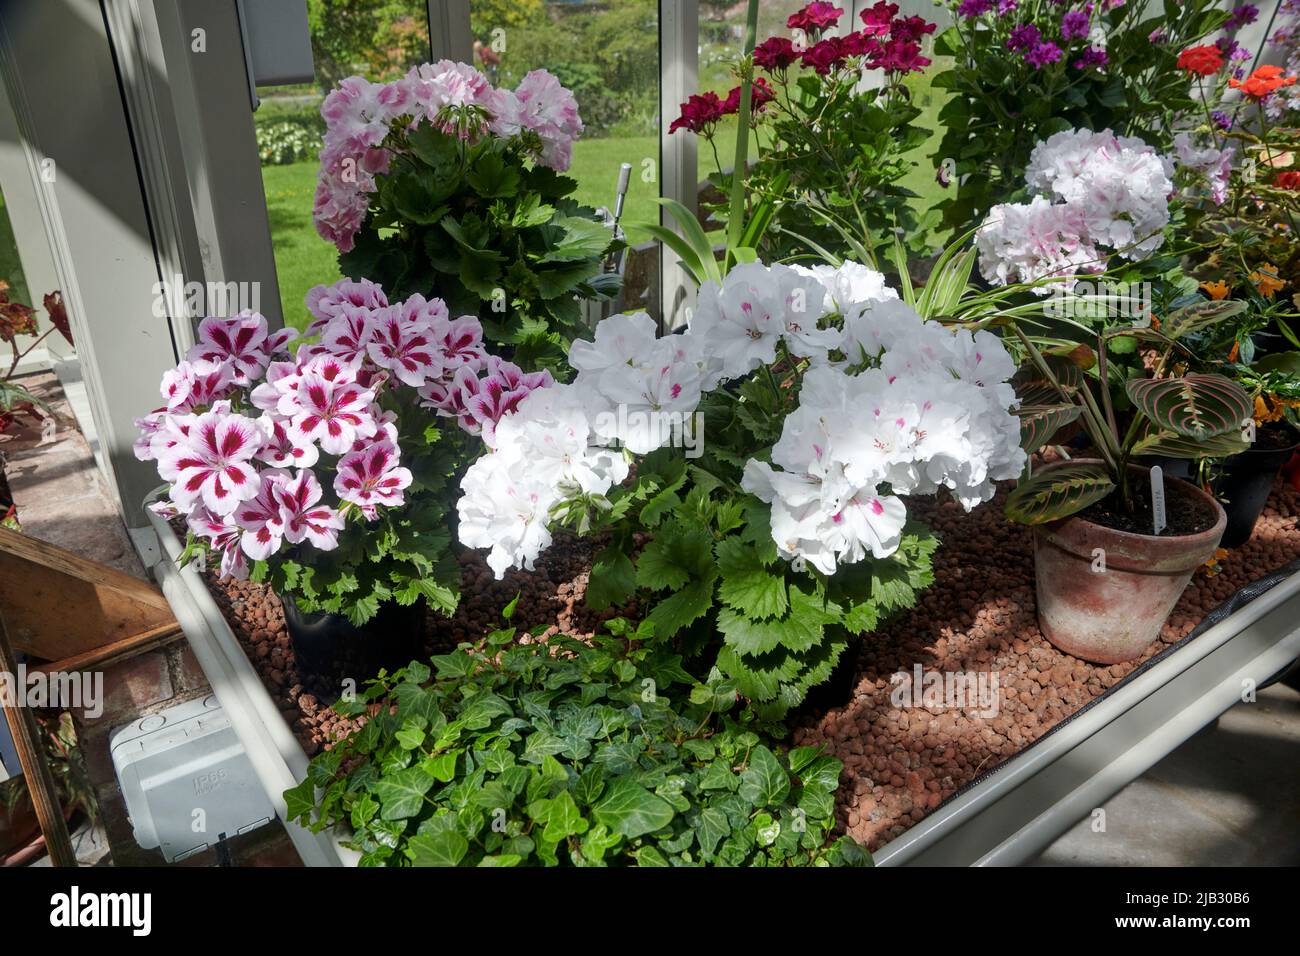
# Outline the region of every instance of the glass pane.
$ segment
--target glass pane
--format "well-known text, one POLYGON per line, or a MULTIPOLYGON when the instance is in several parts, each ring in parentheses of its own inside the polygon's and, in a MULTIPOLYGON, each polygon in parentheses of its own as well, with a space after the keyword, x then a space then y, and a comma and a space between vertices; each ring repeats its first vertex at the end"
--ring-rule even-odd
POLYGON ((574 144, 570 175, 580 184, 574 198, 593 208, 613 208, 621 163, 633 165, 622 218, 630 243, 646 246, 629 257, 624 309, 643 308, 658 316, 658 294, 647 281, 658 279, 658 252, 645 233, 629 226, 635 222, 657 221, 659 126, 658 0, 624 0, 603 4, 541 0, 471 0, 471 20, 477 63, 499 87, 514 88, 530 70, 547 69, 575 94, 584 126, 583 136, 574 144))
POLYGON ((302 328, 310 319, 303 303, 306 292, 315 284, 332 282, 340 277, 335 246, 317 235, 311 219, 323 125, 319 110, 324 96, 343 78, 360 74, 374 81, 390 81, 430 58, 426 0, 367 0, 345 3, 334 0, 307 0, 316 73, 315 84, 259 89, 261 105, 254 115, 263 167, 263 178, 285 323, 302 328))
POLYGON ((18 252, 15 238, 2 192, 0 195, 0 279, 8 283, 10 300, 30 304, 30 297, 18 252))

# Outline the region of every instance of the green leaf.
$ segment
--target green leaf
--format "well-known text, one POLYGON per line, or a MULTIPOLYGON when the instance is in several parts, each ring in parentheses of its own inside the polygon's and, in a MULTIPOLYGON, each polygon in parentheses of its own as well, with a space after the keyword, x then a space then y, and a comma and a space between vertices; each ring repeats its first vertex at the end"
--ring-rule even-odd
POLYGON ((714 855, 718 844, 730 834, 731 828, 726 816, 722 811, 714 807, 704 807, 700 814, 700 819, 696 831, 702 855, 705 860, 711 859, 714 855))
POLYGON ((296 786, 284 791, 284 798, 286 802, 288 820, 310 820, 311 815, 316 806, 315 786, 310 779, 305 779, 296 786))
POLYGON ((465 837, 455 830, 445 830, 440 832, 414 836, 407 842, 406 855, 415 867, 456 867, 468 852, 469 844, 465 837))
POLYGON ((1050 440, 1061 428, 1077 419, 1082 411, 1082 406, 1074 404, 1057 404, 1053 405, 1023 405, 1016 411, 1020 419, 1021 435, 1021 448, 1027 453, 1035 452, 1050 440))
POLYGON ((1199 440, 1241 430, 1245 422, 1252 417, 1253 405, 1249 395, 1238 385, 1223 376, 1193 374, 1170 379, 1131 379, 1126 384, 1127 393, 1138 409, 1158 426, 1188 438, 1199 440))
POLYGON ((738 792, 741 798, 757 808, 769 807, 780 804, 789 793, 790 783, 788 774, 772 751, 765 746, 759 745, 751 751, 746 769, 741 775, 741 784, 738 792))
POLYGON ((789 605, 784 576, 768 571, 758 551, 737 537, 728 537, 719 542, 715 550, 721 575, 719 598, 726 604, 752 619, 765 618, 784 614, 789 605))
POLYGON ((696 580, 658 602, 650 612, 648 619, 653 625, 656 638, 666 639, 675 636, 680 630, 706 614, 713 606, 714 581, 717 569, 712 569, 703 579, 696 580))
POLYGON ((1238 433, 1228 433, 1200 440, 1187 438, 1170 431, 1163 430, 1147 436, 1133 447, 1133 455, 1151 455, 1179 459, 1224 458, 1247 450, 1251 445, 1238 433))
POLYGON ((551 225, 563 229, 563 237, 542 255, 539 261, 547 263, 586 260, 600 257, 611 242, 613 237, 610 228, 603 223, 580 217, 570 216, 556 219, 551 225))
POLYGON ((489 152, 479 157, 465 176, 466 181, 481 198, 503 198, 514 196, 518 190, 520 179, 519 173, 499 153, 489 152))
POLYGON ((636 586, 636 571, 624 549, 612 544, 597 554, 593 562, 589 576, 586 598, 588 606, 597 611, 602 611, 610 607, 624 604, 634 593, 636 586))
POLYGON ((1008 497, 1004 511, 1010 520, 1024 524, 1037 525, 1069 516, 1104 498, 1114 490, 1115 484, 1107 467, 1100 463, 1072 463, 1061 466, 1047 468, 1020 482, 1008 497))
POLYGON ((660 829, 672 822, 675 812, 669 803, 633 781, 623 778, 610 783, 602 799, 592 807, 596 821, 604 825, 611 831, 632 839, 660 829))
POLYGON ((425 795, 435 783, 434 778, 419 764, 385 775, 374 784, 374 791, 382 806, 381 819, 388 821, 403 820, 415 815, 423 805, 425 795))
POLYGON ((1176 340, 1186 335, 1201 331, 1211 326, 1241 314, 1247 307, 1246 301, 1225 299, 1217 301, 1203 301, 1170 311, 1161 322, 1160 331, 1169 339, 1176 340))
POLYGON ((570 836, 584 833, 588 828, 588 822, 583 817, 569 790, 563 790, 550 802, 549 811, 546 817, 544 834, 546 839, 557 843, 570 836))

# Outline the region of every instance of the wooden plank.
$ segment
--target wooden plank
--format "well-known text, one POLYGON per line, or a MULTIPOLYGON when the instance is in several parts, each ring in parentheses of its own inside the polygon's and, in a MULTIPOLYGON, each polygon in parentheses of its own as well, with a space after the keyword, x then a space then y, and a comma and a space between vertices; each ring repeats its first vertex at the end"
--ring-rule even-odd
POLYGON ((172 622, 92 650, 80 655, 29 668, 27 673, 64 673, 105 667, 124 659, 164 645, 184 636, 179 623, 172 622))
MULTIPOLYGON (((27 789, 35 809, 52 863, 59 867, 77 867, 77 860, 71 842, 54 778, 46 760, 42 731, 31 709, 19 701, 7 701, 4 710, 24 773, 27 789)), ((0 604, 0 671, 12 674, 17 672, 15 656, 6 633, 5 615, 0 604)))
POLYGON ((76 659, 107 645, 115 645, 176 622, 163 594, 153 585, 50 544, 0 528, 0 604, 4 609, 12 647, 45 661, 76 659))

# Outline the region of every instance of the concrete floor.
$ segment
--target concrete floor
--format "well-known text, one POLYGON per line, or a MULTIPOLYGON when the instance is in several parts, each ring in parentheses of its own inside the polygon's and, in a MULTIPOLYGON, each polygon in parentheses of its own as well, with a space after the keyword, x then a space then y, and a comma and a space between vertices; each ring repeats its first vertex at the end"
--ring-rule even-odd
POLYGON ((1082 821, 1052 844, 1031 866, 1292 866, 1300 864, 1300 692, 1277 683, 1261 691, 1255 703, 1239 703, 1221 717, 1216 725, 1198 734, 1104 804, 1106 832, 1094 832, 1091 820, 1082 821))

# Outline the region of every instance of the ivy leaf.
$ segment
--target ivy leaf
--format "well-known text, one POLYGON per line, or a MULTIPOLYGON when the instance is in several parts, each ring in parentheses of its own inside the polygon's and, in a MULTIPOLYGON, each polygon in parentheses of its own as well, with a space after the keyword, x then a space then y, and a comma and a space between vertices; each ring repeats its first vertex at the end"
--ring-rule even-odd
POLYGON ((588 821, 584 819, 569 790, 563 790, 551 801, 546 819, 544 835, 546 839, 557 843, 571 836, 584 833, 589 827, 588 821))
POLYGON ((675 815, 675 811, 669 803, 633 781, 626 779, 621 779, 610 784, 603 798, 592 807, 595 819, 613 832, 632 839, 660 829, 670 823, 675 815))
POLYGON ((316 805, 315 786, 309 777, 296 786, 285 791, 283 795, 286 802, 288 819, 308 821, 316 805))
POLYGON ((751 751, 747 767, 742 773, 739 795, 754 807, 768 807, 779 804, 787 797, 790 788, 789 776, 770 749, 760 744, 751 751))
POLYGON ((714 856, 717 845, 730 834, 731 828, 726 816, 721 810, 710 806, 703 809, 700 814, 700 819, 696 830, 702 856, 707 861, 714 856))
POLYGON ((406 854, 415 867, 456 867, 468 852, 469 842, 456 830, 445 830, 434 834, 422 834, 412 837, 407 844, 406 854))
POLYGON ((424 803, 424 796, 434 784, 434 779, 421 765, 417 764, 399 771, 387 774, 375 783, 374 791, 382 806, 381 819, 387 821, 403 820, 415 815, 424 803))

